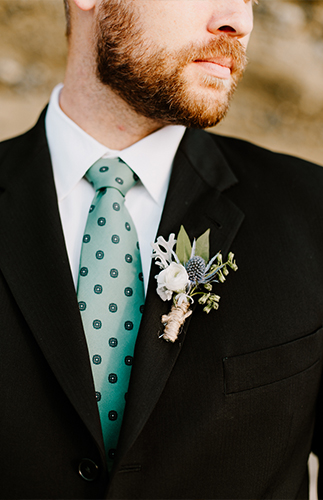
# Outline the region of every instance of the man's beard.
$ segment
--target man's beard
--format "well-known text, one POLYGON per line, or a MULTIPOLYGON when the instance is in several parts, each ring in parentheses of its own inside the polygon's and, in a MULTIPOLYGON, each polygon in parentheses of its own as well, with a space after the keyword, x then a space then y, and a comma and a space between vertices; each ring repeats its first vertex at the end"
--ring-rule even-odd
POLYGON ((193 43, 176 52, 170 52, 144 39, 140 24, 139 14, 124 4, 123 0, 111 0, 102 3, 98 14, 97 31, 97 76, 100 82, 108 86, 117 94, 138 114, 165 124, 180 124, 188 127, 203 128, 214 126, 225 116, 232 96, 246 66, 246 58, 245 51, 240 42, 224 34, 218 37, 206 46, 193 43), (199 76, 193 81, 185 76, 185 68, 194 61, 215 59, 224 57, 231 59, 234 63, 230 80, 224 80, 207 74, 199 76))

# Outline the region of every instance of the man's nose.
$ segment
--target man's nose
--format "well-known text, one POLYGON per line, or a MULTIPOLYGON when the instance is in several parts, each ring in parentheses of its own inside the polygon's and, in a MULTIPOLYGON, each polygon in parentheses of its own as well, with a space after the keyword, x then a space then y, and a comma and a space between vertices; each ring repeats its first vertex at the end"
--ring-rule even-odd
POLYGON ((213 0, 214 10, 212 17, 209 22, 207 27, 209 32, 216 34, 226 33, 231 36, 240 39, 244 38, 249 36, 253 28, 253 19, 252 0, 213 0))

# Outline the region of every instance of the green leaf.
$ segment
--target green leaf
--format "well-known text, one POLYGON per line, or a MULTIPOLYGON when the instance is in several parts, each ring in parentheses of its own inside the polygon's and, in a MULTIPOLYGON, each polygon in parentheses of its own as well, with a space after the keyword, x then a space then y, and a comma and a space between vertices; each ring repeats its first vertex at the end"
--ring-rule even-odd
POLYGON ((177 237, 176 253, 181 263, 184 264, 188 261, 191 255, 192 248, 191 245, 189 237, 185 230, 183 226, 181 226, 180 230, 177 237))
POLYGON ((196 244, 196 248, 195 255, 202 257, 205 260, 206 264, 209 260, 209 237, 210 229, 209 229, 197 239, 196 244))

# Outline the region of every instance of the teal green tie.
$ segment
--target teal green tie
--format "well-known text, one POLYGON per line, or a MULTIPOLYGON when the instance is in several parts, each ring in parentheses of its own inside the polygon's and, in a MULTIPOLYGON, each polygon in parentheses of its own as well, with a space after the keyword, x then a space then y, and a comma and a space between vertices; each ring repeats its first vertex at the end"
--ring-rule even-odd
POLYGON ((143 310, 144 298, 143 278, 138 240, 135 228, 124 202, 127 191, 139 180, 129 167, 120 158, 115 159, 101 159, 88 170, 86 177, 91 183, 96 191, 89 213, 83 239, 78 286, 78 299, 88 347, 108 464, 111 470, 116 449, 123 416, 133 359, 134 348, 143 310))

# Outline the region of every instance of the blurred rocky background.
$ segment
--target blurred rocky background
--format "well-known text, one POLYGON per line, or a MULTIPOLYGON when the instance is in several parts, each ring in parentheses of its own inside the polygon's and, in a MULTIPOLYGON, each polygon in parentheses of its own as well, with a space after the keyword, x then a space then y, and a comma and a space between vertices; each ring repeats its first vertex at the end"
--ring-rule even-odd
POLYGON ((0 138, 5 138, 23 131, 30 127, 35 121, 40 111, 47 101, 52 87, 63 78, 66 53, 63 0, 0 0, 0 138))
POLYGON ((255 26, 249 47, 249 66, 234 100, 231 111, 225 121, 217 128, 219 132, 238 136, 255 142, 270 148, 301 156, 323 164, 323 0, 259 0, 259 4, 255 9, 255 26))
MULTIPOLYGON (((276 150, 292 153, 323 164, 323 0, 259 0, 259 5, 255 7, 255 29, 249 47, 249 65, 245 77, 238 90, 227 118, 216 128, 217 132, 241 137, 276 150)), ((63 0, 0 0, 0 139, 5 138, 24 131, 34 123, 40 111, 47 101, 52 87, 63 79, 66 51, 63 0)))

